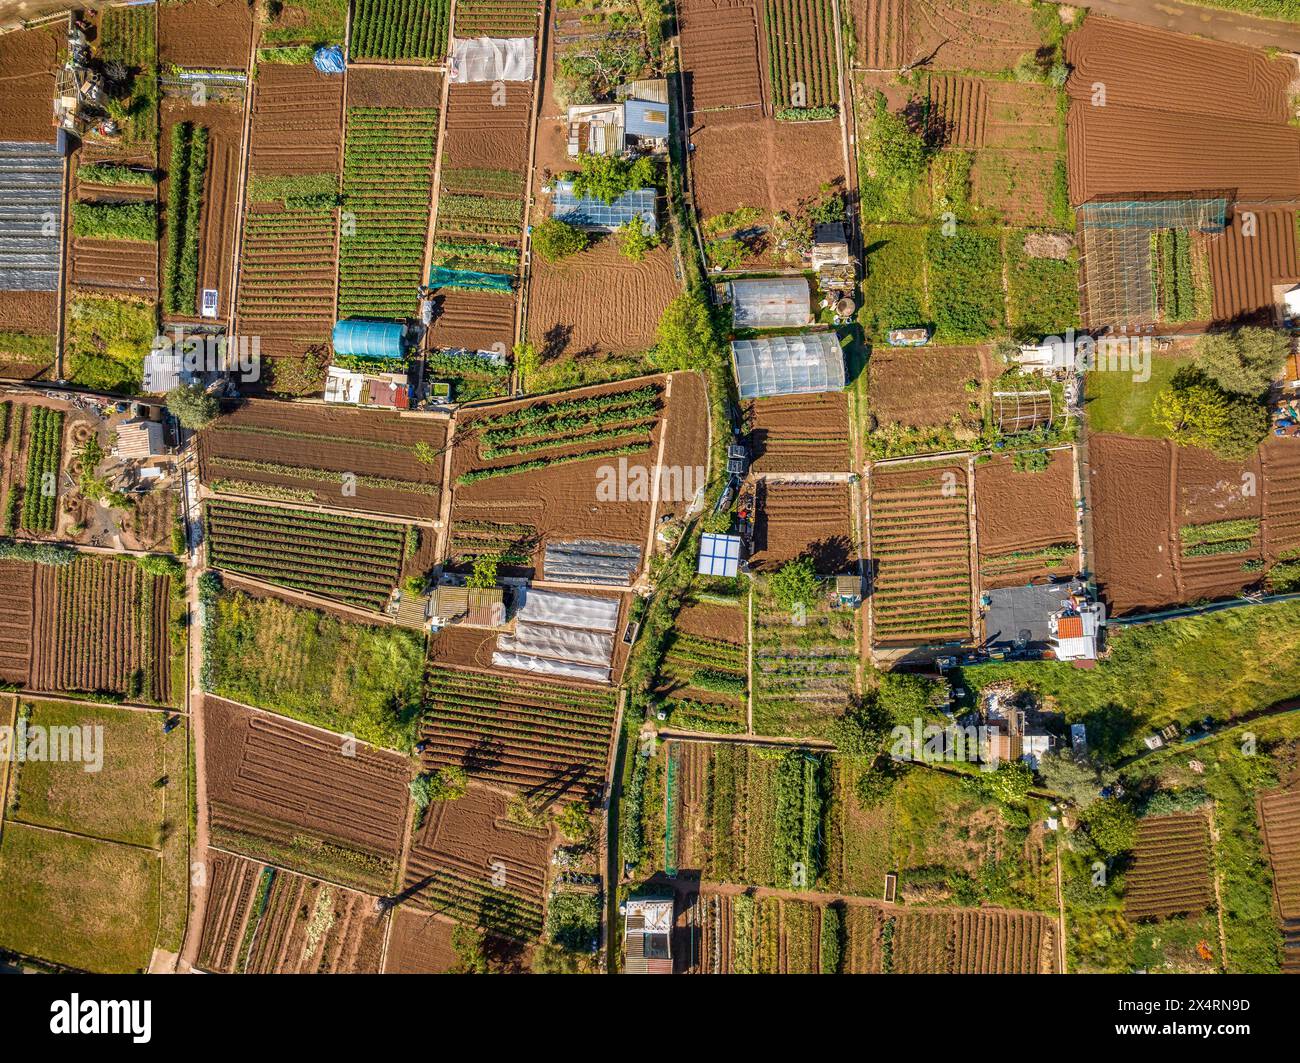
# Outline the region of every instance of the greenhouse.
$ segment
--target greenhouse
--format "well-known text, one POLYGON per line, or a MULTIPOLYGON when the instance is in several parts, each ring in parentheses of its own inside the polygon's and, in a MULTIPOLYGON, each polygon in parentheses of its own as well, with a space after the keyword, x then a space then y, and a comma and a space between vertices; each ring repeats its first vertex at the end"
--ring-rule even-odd
POLYGON ((732 281, 730 287, 734 326, 738 328, 770 328, 803 326, 811 323, 810 294, 807 282, 801 277, 745 279, 732 281))
POLYGON ((613 231, 635 218, 640 218, 645 232, 651 234, 657 231, 657 221, 655 208, 657 192, 654 188, 639 189, 626 192, 608 204, 595 197, 579 197, 574 195, 572 181, 557 181, 552 204, 552 217, 575 227, 613 231))
POLYGON ((740 340, 732 342, 732 354, 740 398, 746 399, 841 390, 845 387, 845 364, 838 338, 834 332, 824 331, 750 340, 740 340))

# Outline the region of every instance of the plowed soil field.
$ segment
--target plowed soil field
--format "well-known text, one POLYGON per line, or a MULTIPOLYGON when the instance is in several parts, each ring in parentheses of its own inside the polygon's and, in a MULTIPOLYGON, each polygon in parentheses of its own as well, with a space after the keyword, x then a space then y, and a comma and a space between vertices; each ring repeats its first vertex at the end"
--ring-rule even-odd
POLYGON ((1067 37, 1066 57, 1072 68, 1066 88, 1071 100, 1067 124, 1071 201, 1078 204, 1103 194, 1172 193, 1218 190, 1233 199, 1293 199, 1300 195, 1300 131, 1287 124, 1286 87, 1295 73, 1291 63, 1267 58, 1266 53, 1091 17, 1080 31, 1067 37), (1104 106, 1096 105, 1096 84, 1104 85, 1104 106), (1128 149, 1137 142, 1146 146, 1140 153, 1128 149))
POLYGON ((1263 512, 1264 542, 1267 559, 1271 562, 1278 560, 1283 553, 1300 547, 1300 443, 1294 440, 1271 437, 1260 450, 1263 479, 1263 512))
POLYGON ((788 561, 811 555, 819 575, 836 575, 848 571, 856 562, 850 488, 846 483, 806 483, 760 480, 756 490, 753 548, 749 564, 754 571, 772 571, 788 561))
POLYGON ((160 62, 195 68, 242 69, 248 65, 255 10, 244 0, 191 0, 185 4, 159 4, 158 35, 158 51, 160 62))
POLYGON ((1033 557, 1034 553, 1053 546, 1068 545, 1073 548, 1076 543, 1076 517, 1073 458, 1071 450, 1052 451, 1050 467, 1040 472, 1017 472, 1011 458, 999 458, 976 467, 975 482, 977 533, 982 587, 1010 587, 1051 576, 1070 575, 1078 568, 1077 552, 1066 559, 1033 557))
POLYGON ((435 802, 429 807, 423 826, 413 837, 403 884, 413 904, 518 940, 534 939, 542 929, 544 891, 553 839, 551 832, 518 826, 507 819, 508 797, 497 791, 474 785, 456 801, 435 802))
POLYGON ((844 393, 824 393, 815 395, 783 396, 750 401, 744 404, 743 416, 749 429, 752 468, 757 473, 794 473, 849 472, 851 467, 847 398, 844 393))
POLYGON ((1157 918, 1202 912, 1213 900, 1210 872, 1210 842, 1209 823, 1204 810, 1196 812, 1145 818, 1139 822, 1133 867, 1128 873, 1125 885, 1125 913, 1131 919, 1157 918))
POLYGON ((1273 875, 1274 893, 1278 914, 1282 922, 1284 943, 1282 970, 1289 973, 1300 973, 1300 790, 1293 784, 1289 787, 1262 794, 1258 797, 1257 810, 1273 875))
POLYGON ((338 173, 342 133, 343 77, 319 74, 312 65, 272 64, 259 66, 253 108, 250 147, 250 169, 253 174, 273 175, 338 173))
POLYGON ((604 237, 589 250, 552 264, 535 258, 529 279, 528 338, 544 361, 568 354, 580 357, 641 352, 654 345, 658 321, 670 301, 680 290, 674 274, 671 251, 664 245, 652 251, 638 264, 623 256, 614 237, 604 237))
POLYGON ((1041 45, 1028 5, 998 3, 991 0, 852 0, 852 17, 858 45, 854 61, 859 68, 895 70, 930 56, 934 69, 993 71, 1010 70, 1021 55, 1041 45))
POLYGON ((4 73, 3 90, 0 94, 0 141, 36 141, 52 143, 56 140, 52 120, 52 108, 60 48, 65 47, 66 23, 57 23, 41 29, 10 32, 0 35, 0 68, 4 73))
POLYGON ((206 760, 212 844, 383 894, 391 888, 401 848, 408 796, 409 764, 404 757, 368 747, 337 735, 208 696, 203 699, 207 736, 206 760))
POLYGON ((504 82, 499 90, 492 83, 454 84, 449 87, 442 165, 459 169, 503 169, 523 172, 527 171, 533 87, 532 83, 504 82))
POLYGON ((1213 316, 1215 320, 1272 326, 1274 304, 1273 285, 1300 281, 1300 258, 1297 254, 1296 215, 1295 210, 1255 209, 1236 207, 1224 233, 1206 240, 1213 288, 1213 316), (1246 210, 1255 217, 1250 223, 1254 231, 1247 235, 1246 210))
POLYGON ((23 688, 28 685, 31 664, 35 599, 35 566, 29 562, 0 561, 0 682, 15 684, 23 688))
POLYGON ((870 408, 877 427, 896 425, 919 429, 949 425, 956 417, 974 435, 978 429, 980 412, 971 409, 971 403, 979 397, 966 386, 971 382, 982 383, 987 374, 982 347, 910 348, 879 346, 873 348, 868 364, 870 408))
POLYGON ((377 911, 374 897, 231 855, 209 850, 208 866, 210 886, 198 964, 206 970, 221 973, 289 974, 340 973, 379 973, 386 919, 377 911), (251 899, 269 878, 265 902, 254 922, 251 899))
POLYGON ((256 486, 307 492, 305 501, 328 507, 433 520, 439 513, 439 493, 427 489, 440 483, 443 465, 441 453, 431 465, 417 461, 414 448, 420 442, 438 453, 445 445, 449 423, 442 419, 377 411, 295 405, 251 399, 216 420, 200 434, 200 475, 205 486, 220 493, 258 498, 256 486), (354 495, 344 496, 341 482, 322 473, 354 473, 358 478, 354 495), (391 482, 389 486, 367 486, 368 477, 391 482))
POLYGON ((742 107, 758 110, 764 108, 767 97, 763 69, 760 59, 760 16, 758 6, 746 0, 683 0, 678 5, 678 22, 686 87, 688 113, 716 109, 742 107))

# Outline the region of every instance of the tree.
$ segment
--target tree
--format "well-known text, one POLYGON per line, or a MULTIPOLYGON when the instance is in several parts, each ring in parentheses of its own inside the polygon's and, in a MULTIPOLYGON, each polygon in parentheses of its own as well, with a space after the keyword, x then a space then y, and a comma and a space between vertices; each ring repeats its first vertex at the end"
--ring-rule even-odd
POLYGON ((1069 750, 1046 753, 1040 760, 1039 771, 1046 787, 1080 809, 1086 809, 1098 799, 1103 782, 1100 772, 1092 761, 1084 758, 1077 758, 1069 750))
POLYGON ((1249 455, 1268 434, 1268 410, 1259 402, 1236 395, 1230 395, 1195 371, 1180 370, 1171 383, 1158 394, 1153 405, 1153 418, 1165 436, 1183 445, 1206 448, 1225 458, 1240 458, 1249 455))
POLYGON ((588 809, 580 802, 572 802, 566 806, 556 818, 556 824, 565 838, 574 843, 588 843, 594 835, 594 829, 588 809))
POLYGON ((409 783, 409 788, 416 810, 422 810, 435 801, 457 800, 464 795, 468 784, 466 772, 460 767, 449 765, 431 772, 422 773, 409 783))
POLYGON ((1244 327, 1231 331, 1205 335, 1197 341, 1195 356, 1197 366, 1207 379, 1229 394, 1257 398, 1265 395, 1285 360, 1289 350, 1289 340, 1286 334, 1271 329, 1244 327))
POLYGON ((657 368, 666 372, 690 369, 706 369, 721 363, 722 346, 709 308, 699 293, 692 291, 676 296, 664 310, 657 331, 657 343, 652 358, 657 368))
POLYGON ((868 144, 869 158, 876 176, 887 180, 910 183, 919 178, 927 162, 928 150, 923 137, 912 130, 906 118, 889 110, 885 95, 877 90, 875 100, 875 110, 868 127, 868 144))
POLYGON ((878 756, 869 770, 860 775, 855 790, 860 807, 866 810, 879 806, 891 795, 899 780, 906 771, 906 767, 888 756, 878 756))
POLYGON ((174 415, 183 428, 193 430, 203 429, 220 414, 220 405, 216 397, 208 393, 201 384, 196 384, 180 385, 169 392, 165 401, 168 412, 174 415))
POLYGON ((626 192, 655 185, 654 165, 650 157, 644 155, 632 162, 618 156, 583 154, 579 160, 580 171, 573 175, 573 193, 575 197, 597 199, 607 204, 611 204, 626 192))
POLYGON ((640 262, 650 250, 659 245, 658 234, 648 233, 641 218, 637 217, 628 220, 615 231, 620 243, 620 249, 623 255, 632 262, 640 262))
POLYGON ((801 608, 806 609, 816 603, 821 591, 820 583, 812 559, 807 556, 785 563, 770 579, 769 587, 773 596, 779 604, 792 612, 801 608))
POLYGON ((567 223, 551 217, 539 223, 533 230, 531 238, 533 250, 545 261, 554 262, 584 250, 588 243, 588 237, 585 232, 567 223))
POLYGON ((1109 856, 1114 856, 1131 850, 1136 843, 1137 819, 1131 808, 1114 798, 1097 800, 1081 816, 1081 821, 1092 841, 1100 851, 1109 856))
POLYGON ((892 672, 881 675, 877 697, 882 712, 895 724, 911 725, 916 718, 924 720, 934 714, 937 698, 940 692, 940 685, 938 681, 923 676, 910 673, 892 672))
POLYGON ((500 556, 492 553, 474 558, 472 573, 466 579, 467 586, 471 588, 488 589, 497 587, 497 574, 500 561, 500 556))

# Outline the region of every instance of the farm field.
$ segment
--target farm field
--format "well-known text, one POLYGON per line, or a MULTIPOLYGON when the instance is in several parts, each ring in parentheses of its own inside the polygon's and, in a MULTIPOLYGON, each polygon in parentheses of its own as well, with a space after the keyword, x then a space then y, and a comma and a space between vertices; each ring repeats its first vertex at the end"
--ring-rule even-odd
POLYGON ((689 113, 728 108, 768 109, 759 44, 761 6, 755 3, 737 3, 726 0, 685 0, 677 6, 683 65, 687 75, 687 108, 689 113))
POLYGON ((822 108, 839 108, 838 66, 831 4, 825 0, 769 0, 762 6, 772 110, 778 119, 791 110, 813 110, 820 114, 822 108))
POLYGON ((890 458, 928 451, 944 451, 971 446, 980 434, 986 382, 993 371, 982 348, 972 346, 911 349, 874 346, 868 362, 870 425, 868 444, 874 458, 890 458))
MULTIPOLYGON (((707 422, 704 388, 695 374, 680 373, 568 391, 545 397, 478 407, 458 425, 452 468, 453 485, 452 536, 463 544, 465 532, 496 524, 499 533, 533 544, 530 562, 518 566, 541 570, 547 543, 591 538, 645 547, 649 536, 653 489, 662 434, 664 464, 678 474, 661 478, 659 513, 683 511, 702 483, 707 444, 701 429, 707 422)), ((513 550, 522 562, 523 544, 513 550)))
POLYGON ((375 893, 388 893, 396 875, 407 808, 408 761, 396 754, 363 746, 342 734, 332 734, 209 696, 204 698, 211 844, 375 893))
POLYGON ((857 558, 852 514, 853 492, 847 483, 763 479, 758 481, 755 496, 754 544, 749 562, 752 570, 758 572, 772 571, 789 561, 804 556, 812 557, 819 575, 834 575, 847 571, 855 565, 857 558))
POLYGON ((1297 922, 1300 918, 1300 846, 1296 843, 1300 834, 1300 792, 1294 785, 1260 794, 1257 804, 1258 815, 1272 872, 1275 906, 1283 928, 1283 950, 1282 969, 1286 972, 1300 971, 1300 934, 1297 930, 1297 922))
POLYGON ((1209 821, 1204 811, 1149 817, 1139 822, 1133 866, 1125 880, 1125 914, 1130 919, 1158 918, 1199 913, 1213 902, 1210 862, 1211 856, 1209 821))
POLYGON ((161 65, 173 64, 193 68, 242 69, 248 65, 254 22, 253 12, 243 0, 189 0, 189 2, 163 4, 158 6, 158 55, 161 65))
POLYGON ((372 61, 401 61, 420 60, 438 62, 446 57, 450 8, 449 0, 358 0, 354 10, 349 54, 353 60, 372 61))
POLYGON ((539 937, 543 924, 543 899, 553 840, 552 830, 523 826, 509 820, 509 800, 502 792, 472 784, 463 797, 430 805, 422 827, 413 836, 403 884, 411 904, 514 940, 529 941, 539 937))
POLYGON ((852 0, 851 9, 857 44, 855 65, 862 68, 896 70, 920 57, 935 54, 934 64, 940 70, 1009 71, 1021 55, 1038 47, 1042 41, 1029 8, 986 0, 852 0))
POLYGON ((379 746, 406 751, 412 746, 419 712, 424 650, 423 636, 403 628, 355 623, 326 612, 298 607, 276 598, 235 591, 220 594, 206 606, 204 690, 213 695, 262 708, 379 746))
POLYGON ((524 37, 536 34, 540 6, 536 0, 466 0, 457 4, 456 19, 457 28, 463 37, 491 36, 496 37, 524 37))
POLYGON ((185 824, 188 765, 186 725, 163 734, 164 713, 23 698, 18 711, 30 729, 69 728, 68 759, 29 759, 12 767, 0 843, 0 946, 66 967, 95 972, 124 973, 146 969, 154 948, 178 950, 185 927, 189 868, 185 824))
POLYGON ((6 90, 0 104, 0 141, 25 141, 55 143, 55 133, 50 120, 50 104, 55 93, 59 50, 65 43, 66 28, 57 24, 46 27, 6 33, 0 37, 0 65, 14 79, 6 84, 6 90))
POLYGON ((526 794, 534 799, 597 800, 602 790, 612 738, 617 696, 607 688, 431 667, 425 681, 425 711, 419 735, 427 743, 420 757, 425 771, 451 766, 463 768, 471 778, 526 794))
POLYGON ((1069 576, 1078 569, 1073 454, 1071 450, 1050 451, 1047 468, 1040 471, 1018 471, 1012 458, 996 458, 975 467, 976 530, 979 553, 980 585, 984 588, 1019 585, 1051 576, 1069 576))
POLYGON ((967 468, 938 464, 873 468, 870 486, 870 550, 874 575, 871 596, 872 638, 875 645, 894 645, 967 640, 971 633, 971 554, 967 468))
POLYGON ((756 474, 846 472, 850 467, 848 410, 847 397, 842 393, 826 393, 817 395, 784 396, 750 401, 744 404, 743 416, 750 429, 751 467, 756 474))
POLYGON ((170 626, 172 583, 170 576, 148 574, 135 561, 79 554, 69 565, 34 565, 34 612, 29 685, 36 690, 96 693, 121 696, 136 702, 167 704, 173 699, 170 626))
POLYGON ((264 400, 250 400, 224 413, 200 433, 200 474, 205 487, 217 494, 316 505, 334 509, 406 517, 427 522, 437 518, 448 421, 438 417, 404 416, 393 412, 320 407, 305 408, 264 400), (344 473, 355 475, 354 494, 344 495, 344 473), (290 456, 311 454, 308 463, 299 464, 290 456), (433 461, 420 461, 420 455, 432 456, 433 461))
POLYGON ((406 527, 398 524, 365 521, 355 517, 333 516, 286 508, 212 499, 204 505, 208 565, 379 612, 385 607, 399 579, 405 549, 406 527))
POLYGON ((753 729, 755 733, 801 736, 825 736, 830 725, 847 710, 857 691, 858 657, 860 642, 857 611, 832 606, 832 584, 822 584, 822 597, 797 617, 775 602, 761 582, 754 590, 752 642, 753 664, 753 729))
POLYGON ((654 695, 658 711, 667 712, 667 727, 676 730, 737 734, 748 730, 746 695, 748 643, 748 612, 746 599, 739 596, 726 605, 696 600, 686 604, 676 616, 660 668, 654 695))
POLYGON ((209 850, 210 887, 200 950, 200 968, 217 973, 282 974, 349 974, 378 973, 386 920, 375 911, 375 898, 291 872, 276 869, 232 855, 209 850))
POLYGON ((35 566, 27 562, 4 560, 0 562, 0 638, 0 682, 25 686, 29 683, 32 653, 32 631, 35 606, 35 566))

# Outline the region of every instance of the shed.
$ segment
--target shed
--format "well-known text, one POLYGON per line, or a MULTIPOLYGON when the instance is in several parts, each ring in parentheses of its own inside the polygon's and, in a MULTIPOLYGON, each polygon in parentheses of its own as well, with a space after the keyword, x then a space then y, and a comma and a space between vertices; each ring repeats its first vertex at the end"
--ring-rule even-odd
POLYGON ((640 218, 648 235, 657 231, 656 201, 657 193, 653 188, 632 190, 616 198, 613 203, 607 204, 595 197, 579 197, 574 195, 572 181, 557 181, 551 205, 551 217, 580 228, 612 231, 635 218, 640 218))
POLYGON ((145 357, 143 367, 143 390, 146 394, 163 395, 183 384, 187 385, 193 382, 194 374, 185 366, 183 354, 171 349, 153 350, 145 357))
POLYGON ((166 451, 162 426, 158 422, 148 421, 132 421, 120 425, 116 431, 116 440, 111 451, 115 457, 126 460, 144 460, 165 455, 166 451))
POLYGON ((484 627, 497 627, 505 624, 506 614, 504 599, 504 590, 500 587, 492 588, 469 588, 467 600, 467 614, 465 622, 470 625, 484 627))
POLYGON ((435 588, 432 598, 430 617, 437 623, 446 623, 466 615, 469 607, 469 589, 464 586, 441 585, 435 588))
POLYGON ((697 572, 702 575, 732 577, 738 574, 742 539, 738 536, 710 533, 704 533, 701 537, 700 551, 697 572))
POLYGON ((842 390, 845 386, 845 367, 843 354, 836 333, 827 331, 749 340, 740 340, 732 342, 732 357, 741 399, 842 390))
POLYGON ((345 319, 337 322, 333 330, 332 341, 335 355, 392 360, 402 359, 405 326, 398 322, 355 319, 345 319))
POLYGON ((669 115, 666 103, 636 99, 628 99, 624 105, 624 127, 627 136, 655 141, 666 140, 669 134, 669 115))
POLYGON ((673 896, 667 894, 662 896, 632 897, 626 902, 625 913, 624 957, 623 972, 629 974, 672 974, 671 940, 675 916, 673 896))
POLYGON ((730 292, 735 328, 770 328, 806 326, 812 321, 810 292, 806 281, 801 277, 746 279, 733 280, 730 284, 730 292))

